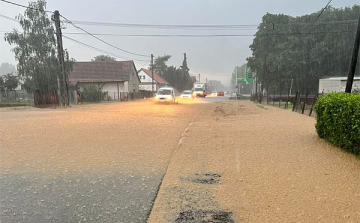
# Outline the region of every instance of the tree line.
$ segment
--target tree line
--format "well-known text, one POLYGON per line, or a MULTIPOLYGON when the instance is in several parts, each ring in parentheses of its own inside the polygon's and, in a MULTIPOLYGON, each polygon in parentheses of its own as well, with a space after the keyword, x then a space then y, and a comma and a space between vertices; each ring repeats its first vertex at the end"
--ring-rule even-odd
MULTIPOLYGON (((247 58, 247 64, 257 75, 258 81, 262 83, 261 87, 272 91, 289 88, 292 81, 293 83, 293 89, 306 93, 315 93, 318 89, 318 79, 328 77, 336 77, 347 76, 356 30, 360 9, 359 4, 352 7, 338 8, 329 7, 320 15, 318 11, 314 13, 297 17, 281 14, 272 14, 268 13, 264 15, 256 33, 253 42, 250 46, 252 52, 252 56, 247 58)), ((356 75, 360 75, 358 66, 356 71, 356 75)))
POLYGON ((192 88, 192 81, 190 80, 189 67, 188 69, 186 54, 184 54, 184 58, 181 66, 177 68, 178 67, 172 66, 167 66, 167 62, 171 57, 171 55, 158 56, 154 61, 153 66, 152 65, 152 64, 149 65, 149 69, 150 71, 153 67, 155 72, 165 79, 170 85, 179 91, 188 90, 192 88))

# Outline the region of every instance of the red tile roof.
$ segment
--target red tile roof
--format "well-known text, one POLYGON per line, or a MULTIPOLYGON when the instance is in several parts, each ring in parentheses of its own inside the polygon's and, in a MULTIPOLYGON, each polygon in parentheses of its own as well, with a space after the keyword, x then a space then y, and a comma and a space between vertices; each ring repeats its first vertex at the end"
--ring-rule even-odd
MULTIPOLYGON (((154 80, 160 84, 166 84, 169 83, 165 80, 159 75, 155 72, 153 73, 154 75, 154 80)), ((151 77, 152 76, 152 72, 149 70, 142 68, 141 68, 139 72, 142 70, 151 77)))

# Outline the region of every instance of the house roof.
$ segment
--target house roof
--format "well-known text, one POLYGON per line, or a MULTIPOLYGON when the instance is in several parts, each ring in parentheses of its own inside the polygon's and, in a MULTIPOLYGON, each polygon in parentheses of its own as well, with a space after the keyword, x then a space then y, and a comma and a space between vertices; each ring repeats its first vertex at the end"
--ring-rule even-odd
MULTIPOLYGON (((168 84, 168 82, 155 72, 153 73, 154 75, 154 80, 160 84, 168 84)), ((152 76, 152 72, 151 71, 144 68, 141 68, 139 72, 142 70, 143 71, 148 75, 151 77, 152 76)))
POLYGON ((129 81, 132 73, 132 67, 136 71, 135 65, 134 65, 133 61, 120 61, 108 62, 102 61, 104 62, 74 62, 73 69, 69 76, 69 81, 74 83, 75 82, 103 82, 124 81, 129 81))

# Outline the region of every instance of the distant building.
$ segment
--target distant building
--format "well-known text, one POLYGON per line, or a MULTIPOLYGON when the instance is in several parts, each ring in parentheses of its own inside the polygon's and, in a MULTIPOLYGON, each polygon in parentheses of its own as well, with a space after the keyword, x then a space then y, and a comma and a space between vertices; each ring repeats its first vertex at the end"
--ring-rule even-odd
MULTIPOLYGON (((319 79, 319 93, 323 93, 325 94, 335 92, 345 92, 346 85, 347 81, 347 77, 333 77, 331 78, 319 79)), ((353 86, 352 85, 352 90, 359 89, 360 91, 360 77, 354 77, 353 86)))
MULTIPOLYGON (((138 71, 138 75, 141 82, 139 88, 141 90, 148 91, 152 91, 152 73, 151 71, 144 68, 142 68, 138 71)), ((153 87, 154 91, 156 91, 160 88, 166 86, 170 86, 168 82, 163 78, 155 72, 153 74, 154 82, 153 87)))
POLYGON ((114 100, 122 99, 126 95, 120 93, 139 92, 139 87, 140 81, 135 65, 133 61, 122 61, 108 62, 105 61, 101 62, 74 62, 73 69, 69 76, 70 84, 76 87, 76 89, 82 91, 86 85, 94 84, 101 88, 103 92, 108 92, 109 97, 114 100))

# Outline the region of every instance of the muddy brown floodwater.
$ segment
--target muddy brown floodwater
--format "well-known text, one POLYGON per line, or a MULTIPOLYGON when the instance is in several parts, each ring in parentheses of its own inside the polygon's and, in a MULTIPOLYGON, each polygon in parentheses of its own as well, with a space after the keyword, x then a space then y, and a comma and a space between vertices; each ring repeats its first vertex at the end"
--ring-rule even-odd
POLYGON ((0 222, 149 222, 153 223, 172 222, 360 222, 360 160, 353 155, 349 154, 317 137, 314 127, 314 118, 267 106, 261 108, 249 101, 220 101, 203 99, 176 105, 157 105, 147 102, 134 102, 85 105, 67 109, 0 109, 0 222))
POLYGON ((194 116, 201 108, 189 105, 156 105, 146 102, 119 103, 86 105, 68 109, 24 109, 20 110, 4 109, 0 110, 0 155, 0 194, 1 198, 0 209, 0 222, 82 222, 86 221, 105 222, 145 222, 150 212, 154 200, 172 153, 177 146, 182 133, 194 116))

